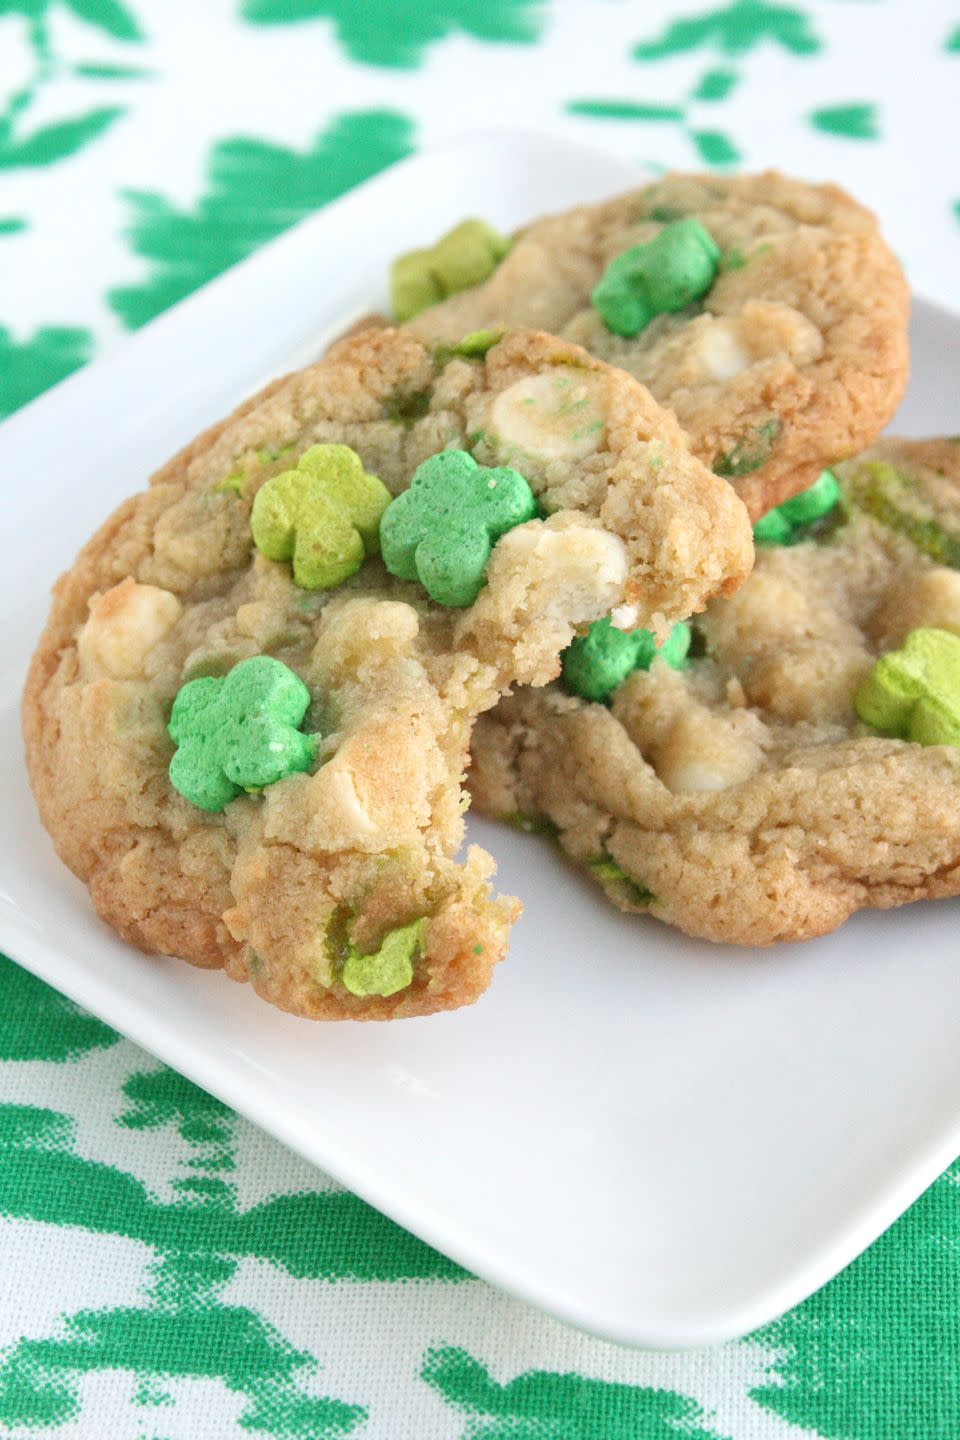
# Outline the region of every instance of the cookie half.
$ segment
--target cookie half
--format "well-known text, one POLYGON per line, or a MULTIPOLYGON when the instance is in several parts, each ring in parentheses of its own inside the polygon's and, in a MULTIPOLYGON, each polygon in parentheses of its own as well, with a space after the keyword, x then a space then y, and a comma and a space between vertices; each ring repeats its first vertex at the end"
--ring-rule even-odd
POLYGON ((580 343, 597 356, 630 372, 676 414, 700 460, 730 481, 755 518, 813 482, 821 469, 871 443, 893 414, 906 385, 908 294, 904 277, 870 213, 834 185, 813 185, 770 172, 744 176, 674 174, 616 199, 544 218, 522 229, 488 279, 425 310, 409 322, 414 332, 433 342, 455 342, 467 333, 502 324, 539 326, 580 343), (688 278, 683 255, 674 263, 673 281, 680 309, 655 314, 633 335, 613 333, 591 297, 609 266, 634 248, 688 230, 692 221, 703 228, 716 250, 708 273, 688 278), (697 298, 682 305, 687 280, 697 298))
POLYGON ((634 672, 602 703, 587 703, 556 686, 512 695, 476 726, 470 784, 478 808, 529 829, 549 829, 567 853, 587 868, 622 909, 649 912, 695 937, 754 945, 824 935, 857 910, 960 894, 960 751, 955 744, 920 744, 900 736, 924 732, 899 718, 910 704, 927 706, 927 736, 960 734, 960 515, 960 442, 889 440, 838 468, 840 502, 804 533, 801 526, 787 544, 759 547, 754 573, 736 596, 712 604, 695 625, 690 655, 679 670, 659 660, 634 672), (917 666, 911 634, 936 653, 917 666), (880 656, 881 702, 874 705, 880 656))
MULTIPOLYGON (((574 629, 614 609, 629 623, 664 625, 741 582, 752 562, 751 529, 741 502, 690 454, 677 425, 636 382, 567 343, 534 333, 512 334, 484 354, 436 356, 410 334, 387 330, 346 340, 317 365, 277 382, 175 457, 108 519, 56 586, 52 612, 29 671, 23 710, 28 766, 40 813, 62 859, 87 884, 98 913, 134 945, 226 971, 284 1009, 315 1018, 385 1018, 429 1013, 475 1000, 503 953, 519 903, 491 893, 492 859, 474 847, 458 862, 466 800, 462 785, 473 721, 514 684, 541 685, 553 679, 574 629), (480 483, 479 508, 507 474, 531 495, 529 512, 492 540, 473 603, 437 604, 419 581, 389 572, 379 552, 389 519, 358 518, 338 550, 321 494, 287 560, 281 511, 324 463, 345 464, 364 494, 401 497, 427 461, 443 454, 480 483), (256 686, 230 680, 253 662, 256 686), (305 588, 297 579, 319 574, 327 588, 305 588), (253 770, 240 767, 240 753, 255 752, 253 770)), ((458 513, 428 517, 435 538, 471 548, 458 513)))

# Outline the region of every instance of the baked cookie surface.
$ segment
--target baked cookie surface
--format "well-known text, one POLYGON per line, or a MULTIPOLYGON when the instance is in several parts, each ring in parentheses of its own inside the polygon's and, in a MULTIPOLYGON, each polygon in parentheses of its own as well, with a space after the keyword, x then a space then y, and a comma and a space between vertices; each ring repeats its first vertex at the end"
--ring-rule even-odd
MULTIPOLYGON (((700 460, 733 483, 755 519, 791 494, 812 484, 820 469, 870 444, 893 414, 906 384, 908 292, 900 267, 880 236, 874 217, 836 186, 806 184, 771 172, 749 176, 672 175, 614 200, 538 220, 521 230, 489 278, 428 308, 408 322, 414 332, 432 341, 455 341, 467 333, 499 324, 536 326, 576 341, 597 356, 634 374, 676 414, 700 460), (613 333, 590 298, 610 264, 635 247, 657 242, 693 220, 704 228, 717 253, 692 302, 670 313, 657 313, 633 335, 613 333)), ((673 274, 681 301, 688 276, 673 274)))
POLYGON ((691 657, 677 670, 659 660, 632 673, 603 703, 589 704, 556 686, 510 696, 475 728, 470 786, 479 809, 534 830, 546 827, 622 909, 649 912, 693 936, 734 943, 761 944, 826 934, 858 909, 960 894, 960 743, 916 744, 898 734, 960 735, 960 442, 891 440, 836 468, 842 497, 836 507, 794 543, 758 548, 754 573, 735 596, 713 604, 695 623, 691 657), (881 734, 862 714, 899 733, 881 734))
MULTIPOLYGON (((520 906, 491 892, 492 859, 474 847, 458 862, 466 800, 462 786, 473 720, 510 686, 552 680, 574 628, 618 607, 630 623, 665 624, 741 581, 753 562, 749 521, 737 497, 692 457, 677 426, 636 383, 564 342, 530 332, 509 335, 486 354, 437 358, 410 334, 385 330, 344 341, 319 364, 276 383, 184 450, 107 520, 56 586, 51 615, 31 666, 23 703, 27 761, 40 813, 62 859, 87 885, 98 913, 134 945, 226 971, 284 1009, 315 1018, 386 1018, 427 1013, 472 1001, 485 988, 520 906), (433 456, 493 490, 507 472, 530 496, 530 511, 485 540, 489 553, 472 603, 435 604, 422 583, 390 573, 379 553, 391 508, 433 456), (353 497, 353 525, 329 520, 329 495, 296 511, 324 463, 353 497), (280 753, 286 768, 253 776, 235 767, 239 754, 255 751, 261 771, 280 753), (380 525, 362 508, 382 491, 380 525), (286 505, 299 515, 294 543, 286 505)), ((440 538, 457 527, 431 520, 440 538)))

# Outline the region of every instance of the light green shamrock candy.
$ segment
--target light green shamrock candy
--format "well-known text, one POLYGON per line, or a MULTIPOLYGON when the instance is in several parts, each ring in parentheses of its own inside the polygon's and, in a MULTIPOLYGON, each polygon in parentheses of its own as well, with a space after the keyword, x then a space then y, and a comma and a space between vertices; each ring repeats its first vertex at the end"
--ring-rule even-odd
POLYGON ((336 587, 359 569, 366 555, 377 552, 379 522, 390 500, 390 493, 378 477, 365 473, 359 456, 345 444, 317 444, 303 454, 295 467, 269 479, 256 494, 251 515, 251 530, 256 547, 268 558, 275 561, 292 560, 294 580, 303 589, 320 590, 336 587))
POLYGON ((401 579, 420 582, 437 604, 456 607, 470 606, 477 598, 494 541, 510 529, 533 518, 537 512, 536 501, 526 480, 512 468, 481 468, 468 452, 450 449, 423 461, 414 473, 409 488, 390 503, 381 523, 381 549, 386 568, 401 579))
POLYGON ((807 528, 830 513, 840 501, 841 495, 840 485, 831 471, 824 470, 813 485, 768 512, 753 527, 754 542, 758 545, 793 545, 800 539, 807 528))
POLYGON ((630 248, 611 261, 591 295, 591 301, 609 330, 622 337, 633 337, 658 314, 677 311, 704 295, 713 283, 722 253, 708 231, 695 219, 683 219, 669 224, 651 241, 630 248))
POLYGON ((855 699, 856 710, 861 720, 881 731, 926 745, 960 745, 960 637, 948 631, 931 628, 918 628, 909 633, 901 649, 889 653, 878 660, 858 689, 855 699))
POLYGON ((396 320, 402 323, 446 297, 486 280, 508 252, 511 241, 482 220, 467 219, 445 234, 433 247, 411 251, 400 256, 394 261, 391 271, 391 302, 396 320))
POLYGON ((256 656, 238 663, 225 678, 203 677, 184 683, 174 701, 168 729, 178 748, 169 765, 169 777, 173 787, 191 803, 206 811, 219 812, 242 791, 263 788, 291 773, 309 769, 317 750, 314 738, 298 731, 311 698, 307 686, 285 664, 269 656, 256 656))
POLYGON ((351 945, 343 966, 341 980, 347 990, 359 997, 374 995, 386 997, 408 987, 414 976, 414 960, 422 948, 423 918, 387 933, 378 950, 371 954, 361 955, 351 945))
POLYGON ((562 680, 567 690, 589 701, 602 702, 636 669, 648 670, 657 657, 673 669, 682 669, 690 644, 691 634, 688 626, 682 623, 674 625, 664 644, 658 649, 653 634, 646 628, 628 632, 615 629, 607 617, 590 625, 587 635, 575 638, 562 656, 562 680))

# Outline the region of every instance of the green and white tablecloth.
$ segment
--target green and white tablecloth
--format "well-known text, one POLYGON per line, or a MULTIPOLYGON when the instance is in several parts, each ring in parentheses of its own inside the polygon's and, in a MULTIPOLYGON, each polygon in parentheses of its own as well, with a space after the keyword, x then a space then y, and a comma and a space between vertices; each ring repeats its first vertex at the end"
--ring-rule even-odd
MULTIPOLYGON (((960 1433, 960 1166, 946 1174, 879 1243, 823 1291, 787 1317, 741 1343, 692 1355, 637 1354, 581 1336, 482 1285, 8 961, 0 968, 0 1435, 119 1440, 359 1436, 366 1440, 801 1440, 956 1440, 960 1433)), ((8 413, 313 209, 415 148, 493 124, 553 129, 662 166, 779 166, 843 181, 878 208, 918 290, 960 305, 960 0, 244 0, 0 0, 0 413, 8 413)))

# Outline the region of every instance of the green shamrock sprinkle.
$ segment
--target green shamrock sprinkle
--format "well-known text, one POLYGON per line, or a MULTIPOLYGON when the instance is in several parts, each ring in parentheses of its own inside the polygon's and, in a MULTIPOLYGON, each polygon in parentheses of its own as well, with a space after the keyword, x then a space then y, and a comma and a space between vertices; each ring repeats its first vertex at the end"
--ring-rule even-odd
POLYGON ((562 656, 562 681, 568 691, 590 701, 603 702, 636 669, 648 670, 656 657, 674 669, 682 668, 690 645, 691 633, 688 626, 682 623, 674 625, 665 643, 658 650, 653 634, 645 628, 627 632, 615 629, 608 616, 592 624, 585 636, 575 638, 562 656))
POLYGON ((704 295, 712 286, 722 253, 709 233, 698 221, 689 218, 670 223, 651 241, 630 248, 610 262, 591 296, 591 301, 609 330, 622 337, 633 337, 658 314, 677 311, 704 295))
POLYGON ((434 601, 445 606, 464 607, 473 604, 479 592, 494 541, 505 532, 535 517, 537 504, 526 480, 512 468, 481 468, 469 453, 461 450, 449 450, 425 460, 415 471, 409 488, 390 503, 381 522, 380 537, 383 559, 388 570, 401 579, 420 582, 434 601))
POLYGON ((832 512, 841 500, 840 486, 832 472, 824 469, 813 486, 787 500, 764 515, 753 527, 754 542, 758 545, 792 545, 802 538, 805 531, 812 525, 832 512))
POLYGON ((774 444, 781 432, 782 424, 777 417, 772 418, 753 428, 749 434, 739 439, 729 451, 721 453, 715 458, 712 467, 715 474, 724 478, 739 478, 758 470, 770 457, 774 444))
POLYGON ((414 959, 421 953, 423 922, 422 918, 387 933, 377 952, 361 956, 350 943, 341 974, 341 980, 346 989, 358 997, 374 995, 386 997, 408 987, 414 976, 414 959))
POLYGON ((485 281, 508 252, 511 241, 482 220, 469 218, 447 232, 433 247, 411 251, 400 256, 393 262, 390 281, 392 308, 397 321, 403 323, 446 297, 485 281))
POLYGON ((960 638, 949 631, 932 628, 919 628, 910 632, 900 649, 889 653, 878 660, 857 690, 855 704, 859 719, 883 732, 926 745, 960 745, 960 638))
POLYGON ((872 516, 878 523, 901 534, 919 550, 940 564, 960 570, 960 536, 945 529, 919 495, 909 477, 885 462, 873 461, 858 466, 846 476, 845 487, 846 500, 851 506, 872 516))
POLYGON ((360 568, 365 556, 378 550, 378 524, 391 498, 388 490, 377 477, 365 473, 359 457, 348 446, 337 444, 319 444, 305 451, 295 469, 287 470, 267 481, 256 494, 251 515, 251 528, 256 547, 271 561, 292 560, 294 580, 304 589, 319 590, 337 586, 360 568))
POLYGON ((586 861, 587 868, 608 894, 621 903, 637 909, 646 909, 655 898, 649 890, 630 876, 608 855, 586 861))
POLYGON ((434 351, 434 361, 439 370, 456 358, 483 359, 491 348, 502 339, 504 332, 503 327, 495 329, 486 329, 468 333, 456 344, 438 346, 434 351))
POLYGON ((425 417, 429 412, 432 393, 429 389, 410 390, 399 386, 384 402, 384 418, 408 431, 419 420, 425 417))
POLYGON ((555 823, 545 816, 535 815, 522 812, 515 812, 504 817, 507 823, 526 834, 541 835, 553 840, 559 836, 559 830, 555 823))
POLYGON ((240 662, 223 678, 207 676, 184 683, 175 698, 168 729, 178 748, 169 765, 169 778, 175 789, 196 807, 218 813, 239 793, 263 788, 293 772, 308 770, 315 756, 316 741, 298 730, 311 699, 307 686, 285 664, 269 656, 256 656, 240 662))
POLYGON ((242 496, 246 485, 246 475, 242 472, 238 471, 230 474, 211 487, 211 493, 218 494, 235 493, 242 496))

